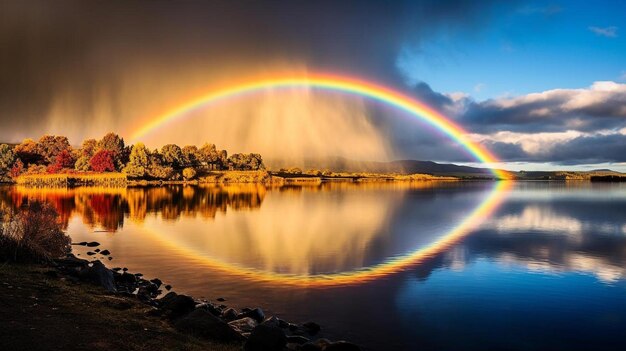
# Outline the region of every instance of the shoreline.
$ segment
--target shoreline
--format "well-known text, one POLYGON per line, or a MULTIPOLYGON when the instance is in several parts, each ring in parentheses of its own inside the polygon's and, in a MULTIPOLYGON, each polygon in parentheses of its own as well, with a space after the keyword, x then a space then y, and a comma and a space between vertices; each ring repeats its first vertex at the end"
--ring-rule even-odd
MULTIPOLYGON (((213 300, 197 299, 191 296, 176 293, 171 286, 165 284, 158 278, 147 279, 140 273, 132 273, 125 267, 107 268, 100 259, 88 260, 82 259, 70 253, 67 257, 54 260, 47 264, 5 264, 0 267, 0 296, 3 300, 14 295, 7 295, 7 289, 23 290, 19 284, 26 285, 18 278, 24 275, 23 270, 39 272, 28 282, 49 286, 42 291, 51 295, 57 290, 68 290, 73 304, 62 307, 50 307, 63 315, 82 314, 82 306, 94 298, 103 309, 105 305, 114 309, 121 323, 136 322, 138 317, 132 313, 124 314, 126 310, 141 311, 141 323, 163 324, 163 331, 182 344, 174 346, 192 345, 181 349, 193 349, 200 344, 200 349, 221 350, 227 351, 234 350, 305 350, 310 351, 361 350, 357 345, 343 341, 332 342, 324 338, 323 328, 314 322, 290 323, 274 316, 266 316, 264 311, 257 307, 238 310, 227 305, 225 298, 217 297, 213 300), (18 272, 18 277, 13 276, 11 283, 11 276, 8 272, 18 272)), ((39 340, 34 336, 35 340, 22 340, 22 345, 12 344, 13 349, 33 349, 29 343, 55 344, 56 340, 39 340)), ((108 255, 108 250, 95 249, 101 244, 95 242, 72 243, 72 245, 88 246, 102 255, 108 255)), ((105 342, 107 350, 123 349, 105 342)), ((23 315, 21 324, 27 324, 31 316, 23 315)), ((67 296, 55 296, 51 301, 64 300, 67 296)), ((0 312, 7 307, 0 303, 0 312)), ((1 313, 7 319, 10 313, 1 313)), ((30 293, 26 300, 37 294, 30 293)), ((74 322, 61 320, 62 324, 74 322)), ((19 327, 12 332, 20 332, 19 327)), ((171 345, 162 349, 172 349, 171 345)), ((15 306, 23 309, 27 306, 15 306)), ((92 340, 95 345, 99 340, 92 340)))

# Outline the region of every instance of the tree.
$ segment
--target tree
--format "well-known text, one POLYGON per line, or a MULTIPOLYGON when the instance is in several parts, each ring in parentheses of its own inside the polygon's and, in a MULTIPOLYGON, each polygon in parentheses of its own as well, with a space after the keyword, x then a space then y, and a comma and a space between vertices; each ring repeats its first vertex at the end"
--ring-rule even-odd
POLYGON ((157 179, 163 180, 172 179, 176 174, 173 168, 168 166, 164 165, 163 157, 158 150, 154 150, 149 156, 149 164, 147 170, 147 175, 152 178, 157 179))
POLYGON ((94 139, 87 139, 83 141, 83 142, 80 149, 80 155, 82 156, 86 156, 90 158, 93 157, 98 150, 98 142, 94 139))
POLYGON ((130 177, 135 178, 140 178, 145 176, 147 170, 148 164, 148 153, 146 148, 143 143, 137 143, 132 147, 129 158, 129 161, 122 171, 130 177))
POLYGON ((65 150, 71 153, 71 147, 68 140, 66 136, 45 135, 40 138, 37 144, 37 148, 38 152, 44 159, 45 163, 50 164, 54 163, 56 156, 60 153, 65 150))
POLYGON ((125 148, 124 140, 118 135, 109 131, 97 144, 97 150, 105 150, 113 152, 114 162, 115 165, 118 170, 122 168, 124 164, 125 148))
POLYGON ((23 173, 24 165, 20 159, 18 158, 14 163, 10 171, 10 175, 12 178, 16 178, 23 173))
POLYGON ((227 154, 226 150, 217 150, 214 144, 205 143, 200 149, 199 152, 200 159, 202 163, 206 163, 211 169, 223 169, 227 164, 227 154))
POLYGON ((48 167, 48 173, 57 173, 63 169, 67 169, 74 168, 75 161, 71 153, 68 150, 64 150, 58 154, 55 159, 55 162, 48 167))
POLYGON ((112 172, 116 170, 114 162, 114 152, 109 150, 99 150, 90 160, 90 168, 96 172, 112 172))
POLYGON ((192 180, 196 175, 196 170, 190 167, 188 167, 183 170, 182 174, 186 181, 187 180, 192 180))
POLYGON ((230 168, 237 170, 258 170, 266 168, 263 164, 261 155, 253 153, 247 154, 234 154, 228 158, 228 164, 230 168))
POLYGON ((5 144, 1 144, 3 145, 0 145, 0 175, 4 174, 4 173, 8 172, 14 161, 15 156, 13 152, 9 146, 5 144))
POLYGON ((184 161, 184 166, 189 167, 197 167, 200 165, 201 161, 201 156, 197 147, 192 145, 187 145, 182 148, 182 150, 184 161))
POLYGON ((161 154, 162 154, 165 165, 173 166, 173 168, 177 168, 181 166, 184 162, 184 157, 182 151, 178 145, 172 144, 168 144, 163 146, 161 150, 161 154))
POLYGON ((43 156, 39 152, 37 143, 31 139, 24 139, 21 143, 16 146, 13 151, 18 158, 22 160, 23 163, 27 165, 32 164, 37 164, 43 162, 43 156))

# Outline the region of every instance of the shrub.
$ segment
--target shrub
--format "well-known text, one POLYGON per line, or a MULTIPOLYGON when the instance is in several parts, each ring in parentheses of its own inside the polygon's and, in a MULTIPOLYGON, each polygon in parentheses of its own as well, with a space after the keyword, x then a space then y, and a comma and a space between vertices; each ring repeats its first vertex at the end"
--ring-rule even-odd
POLYGON ((196 170, 190 167, 186 168, 185 168, 182 173, 183 177, 187 180, 191 180, 195 178, 196 174, 196 170))
POLYGON ((2 221, 0 225, 0 259, 5 261, 24 262, 38 262, 60 257, 70 252, 70 238, 62 231, 58 214, 50 204, 39 202, 31 202, 28 206, 17 213, 0 214, 2 221))

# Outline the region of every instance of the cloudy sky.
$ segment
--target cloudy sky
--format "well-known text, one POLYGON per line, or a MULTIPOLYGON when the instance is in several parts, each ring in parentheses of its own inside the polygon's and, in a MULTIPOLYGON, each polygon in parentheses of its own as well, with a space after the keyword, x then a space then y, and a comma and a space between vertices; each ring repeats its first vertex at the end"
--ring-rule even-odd
MULTIPOLYGON (((0 141, 13 142, 47 133, 68 134, 74 144, 113 129, 124 136, 159 112, 220 82, 279 71, 333 72, 378 82, 425 101, 462 125, 474 139, 491 149, 509 169, 582 169, 607 168, 626 170, 626 6, 620 1, 391 1, 273 1, 269 2, 227 1, 20 1, 0 0, 0 141)), ((383 135, 389 147, 388 158, 413 158, 462 163, 473 161, 454 143, 387 108, 363 101, 367 122, 383 135)), ((208 132, 215 125, 203 124, 208 132)), ((254 137, 245 147, 254 147, 254 137)))

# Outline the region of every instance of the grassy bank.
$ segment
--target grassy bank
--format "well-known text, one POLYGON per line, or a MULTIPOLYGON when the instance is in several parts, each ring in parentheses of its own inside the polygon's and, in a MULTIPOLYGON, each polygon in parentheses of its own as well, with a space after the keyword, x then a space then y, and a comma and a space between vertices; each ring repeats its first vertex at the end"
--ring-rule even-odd
POLYGON ((211 350, 222 351, 241 350, 241 345, 227 345, 209 342, 178 332, 167 321, 145 314, 151 308, 134 299, 110 295, 96 285, 75 283, 54 277, 54 272, 40 266, 11 264, 0 266, 0 346, 0 350, 163 350, 211 350))

